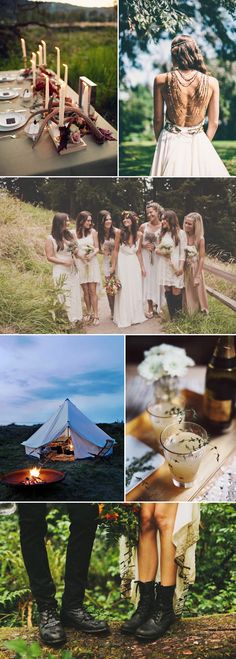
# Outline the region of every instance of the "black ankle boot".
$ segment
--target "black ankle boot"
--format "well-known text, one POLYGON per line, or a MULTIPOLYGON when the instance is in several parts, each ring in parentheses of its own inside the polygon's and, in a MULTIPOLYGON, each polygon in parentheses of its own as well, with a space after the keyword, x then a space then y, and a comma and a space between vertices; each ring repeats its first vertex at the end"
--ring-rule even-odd
POLYGON ((141 626, 136 630, 136 637, 140 640, 147 641, 156 640, 165 634, 168 629, 175 621, 175 616, 173 608, 173 597, 175 589, 175 586, 159 586, 159 595, 157 600, 154 614, 141 626))
POLYGON ((170 317, 171 321, 172 320, 175 312, 175 309, 173 300, 174 296, 173 297, 172 291, 168 290, 166 292, 165 290, 165 294, 168 310, 170 317))
POLYGON ((173 316, 174 316, 182 311, 182 292, 178 295, 173 295, 173 316))
POLYGON ((82 631, 88 633, 94 634, 98 634, 109 633, 109 627, 106 622, 102 620, 98 620, 90 614, 84 606, 80 605, 81 606, 66 609, 64 606, 61 612, 61 621, 65 626, 74 628, 82 631))
POLYGON ((138 584, 140 595, 140 599, 136 610, 130 619, 123 624, 121 628, 121 632, 125 634, 130 634, 135 633, 136 629, 148 620, 152 614, 154 610, 155 602, 155 591, 154 589, 155 585, 154 580, 149 582, 138 582, 138 584))
POLYGON ((61 624, 56 608, 52 606, 50 606, 44 608, 40 608, 39 613, 39 631, 40 637, 43 643, 50 646, 57 647, 63 645, 66 641, 66 635, 64 630, 61 624))

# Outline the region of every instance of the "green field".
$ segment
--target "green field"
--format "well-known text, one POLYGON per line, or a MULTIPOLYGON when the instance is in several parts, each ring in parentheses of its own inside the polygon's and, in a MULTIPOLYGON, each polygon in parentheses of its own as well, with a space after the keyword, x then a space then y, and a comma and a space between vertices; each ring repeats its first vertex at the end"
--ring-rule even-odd
MULTIPOLYGON (((96 28, 69 30, 48 30, 24 28, 24 35, 28 53, 37 50, 37 45, 43 37, 47 44, 47 65, 55 71, 56 67, 56 55, 55 46, 59 46, 61 51, 61 75, 63 71, 62 63, 68 63, 68 83, 74 90, 78 90, 79 76, 85 75, 97 84, 97 95, 96 108, 115 128, 116 124, 117 100, 117 49, 116 28, 104 26, 100 28, 96 28)), ((17 43, 13 42, 7 60, 0 62, 0 68, 10 70, 22 68, 22 62, 20 50, 17 43)))
MULTIPOLYGON (((92 501, 109 500, 116 501, 123 500, 123 449, 124 441, 123 424, 118 422, 111 424, 99 424, 102 429, 116 440, 117 444, 112 457, 102 460, 90 459, 76 460, 72 462, 49 461, 45 464, 45 468, 52 468, 65 472, 65 479, 52 487, 34 488, 29 491, 28 487, 15 489, 0 483, 0 500, 25 501, 92 501)), ((13 424, 6 426, 0 426, 0 451, 1 473, 6 473, 12 470, 28 468, 38 465, 38 461, 27 456, 21 442, 26 440, 40 426, 21 426, 13 424)))
MULTIPOLYGON (((149 176, 153 157, 155 149, 155 143, 138 141, 140 142, 137 144, 133 142, 124 142, 120 147, 120 159, 119 174, 122 176, 149 176)), ((213 144, 228 170, 231 176, 236 176, 236 141, 215 141, 213 144)))

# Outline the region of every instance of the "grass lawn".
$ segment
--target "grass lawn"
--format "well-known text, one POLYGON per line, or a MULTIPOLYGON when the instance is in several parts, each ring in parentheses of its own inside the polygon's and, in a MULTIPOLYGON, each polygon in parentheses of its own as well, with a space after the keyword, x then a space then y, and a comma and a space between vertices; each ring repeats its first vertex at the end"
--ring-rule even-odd
MULTIPOLYGON (((57 484, 50 487, 20 488, 14 489, 0 483, 0 500, 7 501, 100 501, 104 500, 119 501, 123 500, 123 449, 124 441, 123 424, 118 422, 111 424, 99 424, 101 428, 117 441, 113 455, 105 460, 86 459, 67 462, 54 461, 45 463, 45 468, 51 468, 65 472, 65 479, 57 484)), ((6 473, 11 470, 27 468, 38 466, 38 461, 27 456, 21 442, 30 437, 37 427, 24 426, 12 425, 0 427, 0 451, 1 473, 6 473)))
MULTIPOLYGON (((151 165, 155 149, 155 143, 147 142, 139 142, 138 144, 131 142, 126 142, 120 145, 120 159, 119 174, 122 176, 148 176, 150 173, 151 165)), ((231 176, 236 175, 236 141, 215 141, 213 144, 228 170, 231 176)))
MULTIPOLYGON (((163 322, 163 331, 168 333, 177 334, 236 334, 236 313, 232 310, 220 302, 209 295, 208 294, 209 311, 209 315, 202 314, 198 313, 190 317, 187 314, 181 313, 177 319, 171 322, 163 322)), ((164 311, 164 319, 167 318, 167 313, 164 311)))

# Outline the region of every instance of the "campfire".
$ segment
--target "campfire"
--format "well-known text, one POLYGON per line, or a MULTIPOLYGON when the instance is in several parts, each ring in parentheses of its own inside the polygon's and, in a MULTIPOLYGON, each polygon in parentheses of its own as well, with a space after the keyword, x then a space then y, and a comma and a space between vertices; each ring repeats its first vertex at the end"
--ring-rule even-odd
POLYGON ((9 472, 1 477, 1 482, 6 485, 14 487, 43 486, 48 486, 63 480, 65 476, 64 472, 52 469, 40 468, 34 467, 30 469, 21 469, 14 471, 9 472))
POLYGON ((29 470, 29 475, 24 478, 22 482, 23 485, 35 485, 40 484, 43 482, 40 476, 40 469, 36 467, 33 468, 29 470))

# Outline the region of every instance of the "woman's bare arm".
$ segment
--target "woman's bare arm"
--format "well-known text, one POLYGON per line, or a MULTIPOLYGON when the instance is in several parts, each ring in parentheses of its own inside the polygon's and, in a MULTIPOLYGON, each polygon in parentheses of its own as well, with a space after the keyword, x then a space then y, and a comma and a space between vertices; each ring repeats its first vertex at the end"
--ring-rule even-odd
POLYGON ((137 236, 139 240, 139 244, 137 252, 137 256, 140 264, 141 271, 143 276, 146 276, 146 272, 144 266, 142 254, 142 243, 143 237, 141 232, 139 231, 137 235, 137 236))
POLYGON ((155 76, 154 85, 154 132, 157 141, 164 124, 164 100, 161 92, 161 88, 163 84, 163 74, 155 76))
POLYGON ((208 116, 208 128, 206 133, 208 138, 212 141, 218 127, 219 119, 219 85, 216 79, 211 77, 212 94, 209 102, 207 114, 208 116))
POLYGON ((46 256, 48 261, 54 263, 64 265, 69 267, 69 266, 73 265, 73 259, 64 259, 55 255, 54 247, 51 239, 47 238, 45 245, 45 250, 46 256))
POLYGON ((118 229, 115 235, 115 240, 114 249, 112 254, 111 265, 111 273, 114 273, 116 267, 119 249, 120 243, 120 230, 118 229))

